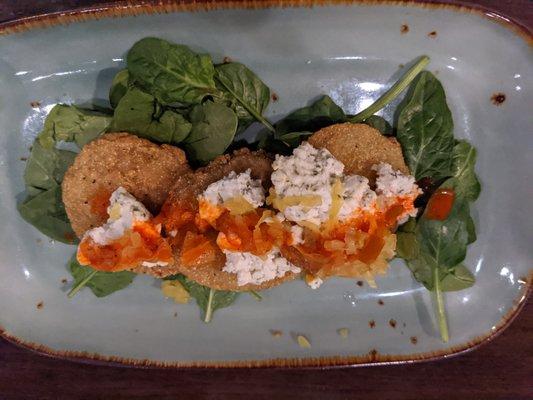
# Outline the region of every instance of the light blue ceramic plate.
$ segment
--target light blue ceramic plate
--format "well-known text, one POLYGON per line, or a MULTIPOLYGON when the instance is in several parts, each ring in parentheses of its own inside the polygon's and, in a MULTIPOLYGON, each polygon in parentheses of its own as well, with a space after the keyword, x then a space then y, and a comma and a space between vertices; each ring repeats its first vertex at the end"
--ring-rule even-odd
MULTIPOLYGON (((305 8, 225 9, 221 2, 218 10, 191 12, 174 7, 109 8, 20 22, 0 28, 0 216, 0 324, 5 337, 52 355, 147 365, 183 366, 316 365, 360 364, 420 360, 456 354, 493 337, 517 313, 531 286, 532 249, 533 105, 533 56, 530 37, 504 21, 464 9, 407 5, 335 5, 305 8), (158 36, 211 53, 220 61, 225 55, 245 63, 258 73, 280 98, 268 111, 273 120, 325 92, 352 114, 374 101, 399 75, 399 66, 424 53, 431 57, 430 68, 444 84, 456 126, 455 136, 467 138, 479 149, 477 171, 484 187, 474 209, 479 238, 469 249, 467 264, 476 275, 477 283, 472 289, 445 295, 452 340, 444 345, 434 325, 431 298, 400 261, 393 262, 388 275, 377 280, 377 290, 350 280, 331 280, 315 293, 299 280, 266 292, 261 303, 243 294, 233 307, 218 311, 210 325, 202 323, 196 305, 181 306, 164 299, 153 278, 140 276, 131 287, 100 300, 85 289, 70 301, 66 296, 66 262, 75 249, 52 242, 22 220, 15 209, 24 189, 22 176, 28 149, 53 104, 106 99, 112 76, 124 65, 124 53, 137 40, 146 36, 158 36), (300 332, 311 341, 311 348, 300 348, 293 337, 300 332), (503 93, 506 101, 495 106, 494 93, 503 93), (337 334, 338 328, 350 328, 347 339, 337 334), (283 332, 281 337, 272 336, 270 329, 283 332)), ((383 114, 390 119, 394 107, 388 107, 383 114)))

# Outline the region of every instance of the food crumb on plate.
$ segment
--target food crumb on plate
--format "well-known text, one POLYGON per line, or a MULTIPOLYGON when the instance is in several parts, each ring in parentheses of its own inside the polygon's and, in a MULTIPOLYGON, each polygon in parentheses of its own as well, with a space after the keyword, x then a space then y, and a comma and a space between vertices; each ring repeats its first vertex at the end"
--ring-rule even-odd
POLYGON ((378 302, 379 305, 382 306, 384 305, 384 301, 381 299, 379 299, 378 302))
POLYGON ((404 34, 405 34, 409 32, 409 26, 406 24, 402 24, 400 30, 401 33, 404 34))
POLYGON ((62 278, 61 281, 62 284, 65 284, 69 281, 65 278, 62 278))
POLYGON ((437 37, 437 33, 436 31, 433 31, 429 32, 427 36, 431 38, 433 38, 437 37))
POLYGON ((296 338, 298 345, 302 348, 311 348, 311 344, 309 340, 308 340, 306 336, 300 334, 296 336, 296 338))
POLYGON ((397 323, 396 320, 392 319, 389 320, 389 324, 392 328, 396 328, 397 323))
POLYGON ((280 330, 278 330, 270 329, 269 331, 272 336, 276 338, 278 338, 282 336, 283 334, 284 333, 280 330))
POLYGON ((44 303, 45 302, 41 301, 37 303, 36 308, 40 310, 41 309, 44 307, 44 303))
POLYGON ((339 328, 337 331, 338 335, 345 339, 347 338, 350 332, 349 329, 344 327, 345 328, 339 328))
POLYGON ((376 324, 374 320, 370 320, 369 322, 369 326, 372 330, 376 325, 376 324))
POLYGON ((175 280, 169 281, 171 280, 166 280, 161 283, 161 290, 163 294, 166 298, 171 298, 177 303, 181 304, 185 304, 189 302, 190 298, 189 292, 187 291, 179 281, 175 280))
POLYGON ((410 338, 410 342, 414 345, 416 345, 418 342, 418 340, 416 336, 411 336, 410 338))

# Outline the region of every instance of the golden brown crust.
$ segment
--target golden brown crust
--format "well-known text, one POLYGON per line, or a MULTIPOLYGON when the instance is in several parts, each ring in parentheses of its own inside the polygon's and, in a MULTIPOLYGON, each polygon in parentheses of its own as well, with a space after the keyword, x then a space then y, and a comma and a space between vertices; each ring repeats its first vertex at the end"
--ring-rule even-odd
POLYGON ((376 173, 372 170, 372 166, 381 162, 389 163, 394 169, 399 170, 403 173, 410 174, 409 170, 405 163, 401 147, 395 138, 383 136, 379 131, 365 124, 342 123, 329 126, 320 130, 312 135, 309 139, 309 143, 315 147, 320 148, 325 148, 331 152, 333 156, 345 164, 345 174, 355 174, 365 176, 373 183, 375 180, 376 173))
POLYGON ((62 184, 63 198, 66 211, 75 233, 80 237, 88 230, 105 223, 105 217, 91 212, 91 199, 101 190, 111 193, 121 185, 146 206, 153 213, 158 212, 176 178, 190 170, 183 151, 177 147, 166 145, 157 145, 145 139, 125 133, 111 133, 103 136, 86 145, 82 150, 66 173, 62 184))
MULTIPOLYGON (((191 206, 196 211, 198 207, 197 197, 211 184, 225 177, 232 171, 240 174, 250 168, 253 179, 260 179, 266 189, 270 185, 271 165, 272 160, 262 151, 252 152, 248 149, 241 149, 236 151, 231 155, 224 155, 215 159, 207 166, 198 170, 194 173, 185 174, 178 178, 169 194, 167 201, 172 204, 176 202, 181 204, 185 203, 191 206)), ((255 290, 261 290, 276 286, 286 281, 294 279, 297 274, 290 273, 281 278, 265 282, 260 285, 252 285, 238 286, 236 274, 224 272, 222 268, 225 263, 225 256, 221 251, 217 251, 215 262, 197 264, 193 267, 179 265, 179 249, 175 249, 175 257, 176 261, 174 269, 202 285, 219 290, 244 291, 255 290)), ((216 234, 210 238, 214 247, 218 249, 215 242, 216 234)))

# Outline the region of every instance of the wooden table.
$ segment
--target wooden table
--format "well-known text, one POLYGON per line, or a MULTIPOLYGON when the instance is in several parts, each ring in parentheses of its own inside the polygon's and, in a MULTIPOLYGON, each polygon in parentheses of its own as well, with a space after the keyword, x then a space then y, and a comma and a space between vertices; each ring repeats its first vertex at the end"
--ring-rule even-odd
MULTIPOLYGON (((531 299, 509 329, 490 343, 471 353, 438 362, 399 366, 324 370, 285 370, 267 369, 245 370, 149 370, 89 365, 52 359, 17 347, 0 339, 0 400, 22 399, 26 400, 65 399, 219 399, 223 398, 259 400, 285 398, 296 399, 347 399, 352 398, 388 400, 401 399, 473 399, 488 400, 495 399, 518 400, 533 399, 533 302, 531 299)), ((65 10, 78 6, 105 3, 101 0, 57 0, 41 1, 17 0, 0 0, 0 21, 45 12, 65 10)), ((508 15, 533 31, 533 2, 526 0, 470 0, 456 3, 481 5, 508 15)))

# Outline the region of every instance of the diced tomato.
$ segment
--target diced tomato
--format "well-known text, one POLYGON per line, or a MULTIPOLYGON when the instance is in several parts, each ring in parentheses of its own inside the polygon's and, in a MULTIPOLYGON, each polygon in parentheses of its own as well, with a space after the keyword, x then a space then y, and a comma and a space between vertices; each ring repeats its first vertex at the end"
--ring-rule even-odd
POLYGON ((77 257, 81 265, 91 265, 94 269, 112 272, 124 270, 136 267, 144 261, 155 262, 172 262, 173 256, 171 248, 169 244, 159 233, 157 228, 151 222, 139 222, 134 224, 133 229, 125 233, 124 236, 106 245, 100 245, 96 243, 89 238, 84 239, 79 247, 77 257))
POLYGON ((187 232, 181 251, 180 262, 185 266, 192 266, 197 265, 200 263, 209 263, 214 261, 216 255, 215 253, 215 249, 211 241, 204 235, 191 232, 187 232))
POLYGON ((380 253, 385 243, 383 235, 371 234, 367 239, 363 247, 357 254, 357 258, 364 263, 369 264, 376 260, 380 253))

